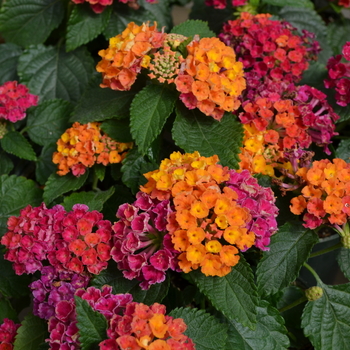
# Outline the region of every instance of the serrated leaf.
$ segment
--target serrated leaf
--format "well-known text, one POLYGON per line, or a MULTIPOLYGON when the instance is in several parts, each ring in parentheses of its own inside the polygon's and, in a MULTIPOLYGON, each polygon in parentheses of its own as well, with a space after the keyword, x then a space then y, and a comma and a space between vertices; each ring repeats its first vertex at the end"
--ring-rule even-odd
POLYGON ((0 205, 0 237, 5 233, 7 228, 6 223, 8 218, 13 215, 18 215, 20 210, 29 204, 33 206, 37 206, 41 203, 42 199, 42 190, 38 188, 34 182, 23 177, 19 177, 15 175, 7 176, 9 175, 2 175, 0 178, 0 198, 1 196, 0 205))
POLYGON ((135 96, 131 104, 130 113, 130 121, 131 133, 139 149, 139 152, 144 155, 147 151, 151 144, 160 133, 167 119, 170 115, 174 108, 178 95, 175 91, 171 91, 165 84, 161 85, 152 85, 147 86, 135 96))
POLYGON ((21 323, 21 325, 18 329, 14 344, 14 350, 37 350, 42 342, 43 343, 48 336, 47 321, 43 320, 36 316, 29 314, 24 319, 21 323))
POLYGON ((92 58, 85 48, 79 48, 73 51, 67 53, 64 47, 60 46, 55 47, 51 46, 46 47, 42 45, 33 46, 26 50, 23 55, 19 57, 18 72, 22 83, 26 85, 32 93, 40 96, 41 100, 46 100, 58 98, 74 102, 78 101, 87 84, 94 69, 94 64, 92 58))
POLYGON ((84 174, 79 177, 76 177, 70 173, 64 176, 60 176, 55 173, 50 176, 45 184, 43 197, 46 204, 49 204, 55 199, 61 195, 71 191, 75 191, 82 187, 86 180, 88 176, 88 169, 84 174))
POLYGON ((335 152, 335 156, 336 158, 340 158, 348 162, 349 162, 350 158, 350 139, 344 139, 346 140, 341 140, 335 152))
POLYGON ((54 100, 45 101, 39 105, 30 109, 27 118, 27 132, 32 141, 43 146, 51 144, 56 142, 69 126, 68 120, 73 109, 72 104, 67 101, 56 99, 54 100))
POLYGON ((141 302, 148 305, 152 304, 156 302, 160 303, 167 294, 169 287, 170 282, 168 278, 163 282, 152 285, 148 290, 142 290, 139 286, 140 282, 135 279, 131 280, 125 279, 121 271, 117 269, 116 265, 110 263, 108 269, 103 271, 91 281, 92 285, 99 288, 106 284, 112 286, 114 294, 125 293, 129 293, 133 295, 133 300, 137 302, 141 302))
POLYGON ((1 151, 3 152, 0 152, 0 175, 9 174, 14 167, 12 160, 7 156, 5 152, 1 151))
POLYGON ((307 70, 303 72, 303 77, 301 83, 300 81, 300 85, 305 85, 305 84, 316 88, 326 93, 327 93, 327 90, 325 89, 323 81, 328 77, 328 71, 325 65, 319 62, 312 62, 307 70))
POLYGON ((102 123, 100 127, 108 136, 117 141, 125 143, 132 142, 133 140, 130 132, 129 119, 115 120, 117 119, 111 119, 102 123))
POLYGON ((284 321, 277 309, 271 306, 267 301, 261 300, 257 309, 257 322, 256 329, 252 330, 232 320, 228 321, 229 329, 226 350, 233 350, 237 349, 244 350, 279 350, 288 349, 289 345, 289 340, 287 336, 287 330, 284 325, 284 321))
POLYGON ((200 38, 213 37, 217 35, 209 28, 208 23, 200 20, 188 20, 172 28, 171 33, 181 34, 187 37, 190 37, 196 35, 196 34, 200 36, 200 38))
POLYGON ((115 118, 120 119, 129 117, 129 109, 131 102, 135 95, 135 91, 116 91, 106 88, 102 88, 99 86, 101 78, 100 76, 96 76, 91 81, 87 89, 78 103, 70 119, 71 123, 77 121, 84 124, 89 122, 100 121, 115 118))
POLYGON ((338 255, 337 256, 337 261, 341 270, 344 274, 346 278, 350 280, 350 249, 342 247, 340 250, 338 255))
POLYGON ((237 168, 238 164, 238 155, 242 146, 243 134, 242 124, 236 120, 235 116, 227 112, 220 122, 215 120, 211 117, 206 116, 197 109, 192 110, 188 110, 183 104, 179 102, 176 107, 176 118, 173 127, 172 133, 176 144, 187 152, 192 152, 197 151, 203 156, 207 156, 218 155, 222 165, 232 168, 237 168))
POLYGON ((1 85, 8 81, 18 80, 17 71, 17 65, 19 57, 22 53, 22 49, 18 46, 12 43, 4 43, 0 45, 0 85, 1 85))
POLYGON ((67 51, 70 51, 80 46, 89 42, 97 37, 104 29, 108 23, 110 17, 111 11, 111 7, 107 7, 101 14, 96 14, 91 8, 88 4, 80 4, 77 6, 75 6, 69 18, 67 26, 67 30, 66 41, 67 51))
POLYGON ((350 20, 345 18, 342 18, 341 22, 337 21, 331 22, 327 25, 327 36, 328 42, 331 47, 333 50, 333 54, 336 55, 341 54, 343 45, 349 40, 350 24, 350 20))
POLYGON ((263 258, 259 263, 256 273, 259 293, 263 295, 267 295, 275 293, 281 289, 288 286, 291 282, 295 280, 303 264, 308 258, 312 248, 318 240, 316 233, 303 227, 301 223, 297 222, 289 222, 280 227, 278 232, 271 237, 271 242, 269 246, 270 250, 263 253, 263 258))
POLYGON ((291 6, 303 8, 309 8, 313 9, 314 7, 313 3, 309 0, 262 0, 262 4, 263 3, 271 5, 283 7, 286 6, 291 6))
POLYGON ((196 350, 221 350, 225 349, 225 344, 227 336, 227 326, 221 323, 214 317, 202 310, 186 308, 178 308, 170 312, 169 315, 175 318, 182 318, 186 324, 187 328, 184 334, 193 340, 196 350))
POLYGON ((114 187, 112 187, 106 191, 95 191, 74 193, 69 196, 64 198, 64 202, 62 204, 67 211, 70 211, 74 205, 78 203, 81 204, 86 204, 89 208, 89 210, 93 210, 102 211, 103 206, 106 201, 113 195, 114 191, 114 187))
POLYGON ((332 107, 334 107, 334 112, 338 114, 340 117, 340 119, 336 122, 338 123, 345 122, 343 121, 348 121, 350 118, 350 105, 343 107, 337 104, 336 105, 332 107))
POLYGON ((16 322, 18 322, 18 319, 16 311, 13 308, 8 300, 8 299, 3 298, 1 299, 0 300, 0 324, 2 324, 3 323, 5 318, 11 319, 16 322))
POLYGON ((338 349, 348 349, 350 341, 350 283, 334 286, 328 286, 320 283, 319 285, 323 290, 323 296, 318 300, 308 302, 304 310, 302 317, 302 325, 305 334, 310 340, 315 350, 338 349))
POLYGON ((239 263, 233 267, 231 272, 227 275, 222 277, 218 277, 206 276, 198 270, 190 273, 193 279, 199 288, 201 292, 207 296, 215 308, 224 314, 229 319, 235 320, 252 329, 255 329, 256 321, 256 309, 258 302, 256 286, 254 282, 252 270, 242 256, 239 263))
POLYGON ((61 22, 64 16, 64 3, 60 0, 9 0, 4 3, 0 13, 0 31, 5 39, 9 42, 12 42, 21 46, 26 47, 32 44, 39 44, 44 42, 48 37, 53 29, 57 27, 61 22))
POLYGON ((105 317, 100 313, 93 310, 87 301, 75 295, 74 300, 75 298, 77 317, 77 326, 79 330, 79 341, 80 341, 82 350, 95 349, 99 343, 107 338, 106 332, 107 330, 107 321, 105 317))
POLYGON ((23 135, 16 131, 10 131, 4 135, 4 136, 1 140, 1 145, 3 150, 20 158, 28 160, 36 160, 36 156, 34 151, 31 145, 28 141, 23 135))

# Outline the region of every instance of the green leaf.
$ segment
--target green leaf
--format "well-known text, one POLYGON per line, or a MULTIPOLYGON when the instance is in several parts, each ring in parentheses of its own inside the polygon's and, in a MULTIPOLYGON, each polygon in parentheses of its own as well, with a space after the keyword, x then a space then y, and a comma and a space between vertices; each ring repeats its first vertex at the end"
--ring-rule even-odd
POLYGON ((5 43, 0 45, 0 85, 1 85, 8 81, 18 80, 17 71, 17 65, 19 57, 22 53, 22 49, 18 46, 12 43, 5 43))
POLYGON ((79 48, 73 51, 67 53, 64 47, 60 46, 55 47, 51 46, 47 47, 41 45, 29 47, 19 59, 18 72, 22 83, 26 85, 32 93, 40 96, 41 100, 46 100, 59 98, 73 102, 78 101, 82 93, 85 89, 87 85, 94 68, 93 60, 85 48, 79 48))
POLYGON ((255 329, 256 321, 256 308, 258 304, 257 293, 252 271, 248 263, 247 263, 242 256, 239 263, 233 267, 231 272, 227 275, 222 277, 218 277, 206 276, 198 270, 190 273, 202 293, 207 296, 215 308, 224 314, 229 319, 235 320, 252 329, 255 329))
POLYGON ((341 22, 339 21, 330 22, 327 26, 327 36, 328 42, 331 47, 333 50, 333 54, 336 55, 341 54, 342 50, 342 48, 347 41, 349 41, 349 36, 348 34, 350 30, 350 20, 345 18, 342 18, 341 22))
POLYGON ((308 302, 304 310, 302 317, 302 325, 305 334, 310 340, 316 350, 337 349, 348 349, 350 341, 350 283, 341 285, 329 286, 320 283, 319 286, 323 288, 323 295, 319 300, 308 302))
MULTIPOLYGON (((164 0, 151 3, 146 0, 139 0, 138 2, 142 8, 145 8, 151 16, 146 20, 152 23, 153 25, 154 17, 158 25, 158 30, 161 30, 161 28, 165 27, 165 32, 169 32, 170 28, 173 26, 172 19, 171 11, 169 11, 173 4, 173 0, 164 0)), ((140 10, 135 10, 137 14, 140 10)))
POLYGON ((28 314, 21 323, 21 325, 18 329, 14 344, 14 350, 37 350, 40 344, 44 342, 47 337, 49 336, 47 328, 47 321, 40 318, 31 314, 28 314))
POLYGON ((211 117, 206 116, 197 109, 189 110, 183 104, 179 102, 176 107, 176 118, 173 127, 173 137, 176 144, 187 152, 192 152, 197 151, 203 156, 209 156, 218 155, 222 165, 234 168, 238 168, 238 155, 242 146, 243 134, 242 124, 236 120, 234 115, 226 113, 220 122, 215 120, 211 117))
POLYGON ((341 270, 344 274, 346 278, 350 280, 350 249, 342 247, 340 250, 339 254, 337 256, 337 261, 341 270))
POLYGON ((209 28, 208 23, 200 20, 188 20, 172 28, 171 33, 181 34, 187 37, 193 36, 197 34, 198 35, 202 38, 209 37, 214 37, 217 35, 209 28))
POLYGON ((326 64, 328 60, 333 54, 332 50, 329 45, 327 41, 327 28, 325 23, 320 16, 316 11, 310 8, 294 7, 290 6, 286 6, 282 8, 279 14, 281 18, 285 19, 298 29, 301 34, 301 29, 305 29, 312 33, 316 34, 316 40, 319 42, 322 49, 318 57, 318 61, 321 63, 326 64))
POLYGON ((313 3, 309 0, 262 0, 262 4, 263 3, 271 5, 283 7, 286 6, 291 6, 303 8, 309 8, 314 9, 314 7, 313 3))
POLYGON ((88 176, 88 169, 84 174, 79 177, 76 177, 70 173, 66 174, 68 175, 60 176, 55 173, 50 176, 45 184, 43 197, 46 204, 49 204, 55 199, 61 195, 71 191, 75 191, 83 186, 88 176))
POLYGON ((270 250, 265 252, 262 259, 259 263, 256 271, 258 287, 260 294, 265 295, 276 293, 281 289, 288 286, 291 282, 295 280, 303 264, 308 258, 312 248, 318 240, 318 236, 312 231, 303 227, 301 223, 297 222, 292 223, 288 222, 281 227, 278 232, 271 237, 271 242, 269 246, 270 250))
POLYGON ((28 160, 36 160, 36 156, 34 151, 31 145, 28 141, 23 135, 16 131, 7 132, 1 140, 1 145, 3 149, 8 153, 12 154, 20 158, 28 160))
POLYGON ((348 162, 349 162, 350 158, 350 139, 344 139, 346 140, 341 140, 335 152, 335 156, 336 158, 340 158, 348 162))
POLYGON ((89 208, 89 210, 93 210, 102 211, 103 206, 106 201, 113 195, 114 191, 114 187, 112 187, 106 191, 100 191, 94 192, 92 191, 88 192, 84 192, 74 193, 69 196, 64 198, 64 202, 62 204, 67 211, 71 211, 73 206, 78 203, 81 204, 86 204, 89 208))
POLYGON ((43 146, 55 143, 61 136, 69 126, 68 120, 73 109, 72 104, 67 101, 56 99, 54 100, 45 101, 39 105, 30 109, 27 119, 28 134, 32 141, 43 146))
POLYGON ((15 175, 7 176, 9 175, 2 175, 0 178, 0 198, 1 196, 0 205, 0 237, 6 232, 7 226, 7 219, 11 216, 19 214, 20 210, 29 204, 33 206, 37 206, 41 203, 42 199, 42 190, 38 188, 34 182, 23 177, 18 177, 15 175))
POLYGON ((103 121, 107 119, 117 118, 118 119, 127 118, 129 115, 129 109, 131 102, 136 93, 131 90, 129 91, 117 91, 107 88, 101 88, 98 81, 102 78, 95 76, 90 83, 76 107, 70 119, 71 123, 77 121, 84 124, 90 122, 99 121, 103 121))
POLYGON ((106 170, 106 166, 105 166, 102 164, 95 164, 93 167, 93 169, 94 173, 99 181, 103 181, 105 177, 106 170))
POLYGON ((229 328, 226 350, 233 350, 237 349, 244 350, 279 350, 288 349, 289 343, 287 335, 287 331, 284 325, 284 321, 277 310, 264 300, 261 300, 257 309, 257 322, 256 329, 252 330, 232 320, 228 320, 229 328))
POLYGON ((169 312, 169 316, 176 318, 182 318, 187 325, 187 329, 184 334, 193 340, 196 350, 225 350, 225 343, 227 336, 227 326, 221 323, 214 317, 202 310, 186 308, 178 308, 169 312))
POLYGON ((114 119, 110 119, 102 123, 100 127, 108 136, 115 140, 119 142, 127 143, 133 141, 133 139, 130 132, 129 120, 127 119, 118 120, 114 119))
POLYGON ((55 144, 51 144, 43 147, 36 163, 36 167, 35 172, 36 179, 39 184, 44 185, 48 179, 51 174, 57 170, 57 165, 52 162, 53 153, 58 150, 57 149, 57 145, 55 144))
POLYGON ((32 44, 41 44, 47 39, 53 29, 57 27, 61 22, 64 16, 64 3, 60 0, 7 0, 2 7, 0 14, 0 31, 7 42, 12 42, 21 46, 26 47, 32 44))
POLYGON ((77 317, 77 326, 79 330, 79 341, 80 341, 82 350, 95 349, 101 341, 107 339, 106 330, 107 332, 107 321, 105 317, 100 313, 92 309, 88 302, 77 296, 73 297, 75 298, 77 317))
POLYGON ((0 175, 9 174, 14 167, 14 165, 11 159, 7 156, 5 152, 1 151, 3 152, 0 152, 0 175))
POLYGON ((144 155, 147 151, 151 144, 160 133, 167 119, 170 115, 174 108, 175 103, 178 97, 176 93, 168 88, 165 84, 161 85, 152 85, 147 86, 139 93, 135 97, 132 102, 130 110, 130 121, 131 133, 135 141, 139 148, 139 152, 144 155))
POLYGON ((67 26, 67 32, 66 41, 67 51, 70 51, 80 46, 89 42, 97 37, 104 29, 108 23, 110 16, 111 12, 111 8, 107 7, 101 14, 97 14, 90 8, 89 4, 80 4, 74 7, 72 12, 69 18, 67 26))
POLYGON ((140 282, 135 279, 129 280, 123 277, 123 273, 117 269, 117 267, 113 264, 109 264, 108 270, 104 270, 91 281, 92 285, 99 288, 106 284, 112 286, 114 294, 125 293, 129 293, 133 295, 133 300, 137 302, 141 302, 148 305, 152 304, 156 302, 160 303, 167 294, 169 287, 170 280, 168 278, 163 282, 152 285, 148 290, 142 290, 139 286, 140 282))
POLYGON ((308 69, 303 73, 303 76, 302 80, 299 85, 305 85, 305 84, 316 88, 322 91, 327 93, 327 90, 325 89, 323 81, 328 77, 328 71, 325 65, 326 64, 322 64, 319 62, 311 62, 308 69))
POLYGON ((8 299, 7 299, 4 298, 0 299, 0 324, 2 324, 3 323, 5 318, 11 319, 16 322, 18 321, 17 313, 16 312, 13 308, 8 300, 8 299))
POLYGON ((340 119, 336 122, 339 123, 344 122, 349 120, 350 118, 350 105, 343 107, 337 104, 336 104, 332 107, 334 108, 334 112, 338 114, 340 117, 340 119))

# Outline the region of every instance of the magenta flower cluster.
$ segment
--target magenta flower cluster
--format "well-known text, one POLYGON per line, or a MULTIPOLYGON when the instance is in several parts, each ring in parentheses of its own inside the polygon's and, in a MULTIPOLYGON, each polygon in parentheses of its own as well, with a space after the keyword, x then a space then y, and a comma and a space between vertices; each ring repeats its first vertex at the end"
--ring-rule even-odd
POLYGON ((17 330, 20 326, 20 324, 16 324, 11 320, 7 318, 4 318, 3 322, 0 326, 0 349, 8 350, 12 350, 13 349, 13 345, 17 331, 17 330))

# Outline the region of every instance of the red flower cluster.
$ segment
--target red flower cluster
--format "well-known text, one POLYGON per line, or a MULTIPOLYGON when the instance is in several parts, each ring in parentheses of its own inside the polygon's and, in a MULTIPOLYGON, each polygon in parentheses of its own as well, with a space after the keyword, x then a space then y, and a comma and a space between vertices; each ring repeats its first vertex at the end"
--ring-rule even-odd
POLYGON ((9 81, 0 86, 0 120, 3 119, 8 120, 13 123, 14 123, 25 118, 27 109, 32 106, 36 106, 38 102, 38 96, 29 93, 28 89, 25 85, 16 83, 18 81, 9 81))
MULTIPOLYGON (((207 6, 211 6, 215 8, 216 9, 225 9, 227 5, 227 0, 206 0, 205 3, 207 6)), ((232 4, 232 6, 236 7, 241 6, 247 5, 248 1, 249 0, 231 0, 232 4)))
POLYGON ((5 318, 0 326, 0 350, 11 350, 13 349, 13 345, 15 338, 16 333, 17 335, 17 330, 20 326, 20 324, 15 324, 12 320, 5 318))

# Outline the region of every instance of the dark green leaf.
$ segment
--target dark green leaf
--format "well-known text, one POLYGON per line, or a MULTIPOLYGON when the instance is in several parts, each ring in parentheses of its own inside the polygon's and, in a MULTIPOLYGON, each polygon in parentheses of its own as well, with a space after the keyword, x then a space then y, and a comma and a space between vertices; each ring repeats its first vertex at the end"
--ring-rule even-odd
POLYGON ((107 321, 105 317, 100 313, 93 310, 87 301, 75 295, 76 310, 77 314, 77 326, 79 330, 79 341, 80 341, 82 350, 95 349, 101 341, 105 340, 107 337, 106 333, 107 329, 107 321))
POLYGON ((56 47, 39 45, 31 47, 19 58, 18 71, 22 83, 26 85, 32 93, 40 96, 41 100, 46 100, 58 98, 74 102, 78 101, 82 93, 86 87, 94 68, 92 58, 85 48, 79 48, 68 53, 66 52, 64 47, 60 46, 56 47))
POLYGON ((41 203, 42 199, 42 190, 38 188, 34 182, 23 177, 18 177, 15 175, 7 176, 9 175, 2 175, 0 178, 0 198, 1 196, 0 205, 0 237, 6 232, 6 227, 7 220, 10 216, 14 215, 18 215, 20 210, 29 204, 33 206, 37 206, 41 203))
POLYGON ((297 277, 301 267, 308 258, 313 246, 318 240, 318 236, 312 231, 303 227, 298 221, 293 223, 287 223, 280 227, 279 231, 271 237, 271 242, 269 246, 271 250, 264 252, 262 261, 260 261, 256 272, 259 292, 263 295, 267 295, 275 293, 281 289, 288 286, 297 277))
POLYGON ((265 301, 261 300, 257 309, 257 323, 255 331, 250 329, 233 320, 228 321, 229 328, 228 333, 228 338, 226 350, 233 350, 237 349, 244 350, 279 350, 288 349, 289 343, 287 335, 287 331, 284 325, 284 321, 279 312, 265 301))
POLYGON ((103 181, 105 176, 106 170, 106 166, 105 166, 102 164, 96 164, 93 166, 93 170, 96 176, 99 181, 103 181))
POLYGON ((346 277, 350 280, 350 249, 342 247, 340 250, 339 254, 337 256, 337 260, 340 268, 346 277))
POLYGON ((336 122, 338 123, 342 122, 347 121, 350 119, 350 105, 343 107, 337 104, 336 105, 332 107, 334 107, 334 112, 337 113, 340 117, 340 119, 336 122))
POLYGON ((0 14, 0 31, 5 39, 10 42, 26 47, 32 44, 39 44, 44 42, 48 37, 53 29, 57 27, 62 21, 64 14, 64 6, 63 1, 59 0, 7 0, 2 7, 0 14))
POLYGON ((258 302, 257 293, 252 271, 248 263, 247 263, 242 256, 239 263, 233 267, 231 272, 227 275, 222 277, 216 277, 206 276, 198 270, 191 273, 192 277, 202 293, 206 295, 212 303, 214 307, 225 315, 229 319, 235 320, 252 329, 255 329, 256 321, 256 309, 258 302))
POLYGON ((57 99, 53 100, 45 101, 39 105, 33 108, 31 108, 28 114, 27 122, 28 134, 32 141, 43 146, 55 143, 61 136, 69 126, 68 120, 73 109, 72 105, 67 101, 57 99))
POLYGON ((132 142, 133 140, 130 132, 129 119, 115 120, 117 119, 111 119, 106 121, 101 124, 101 128, 108 136, 117 141, 125 143, 132 142))
POLYGON ((350 283, 334 286, 329 286, 322 284, 318 285, 323 288, 323 296, 318 300, 308 302, 304 310, 302 318, 302 325, 305 334, 311 341, 316 350, 335 349, 348 349, 350 342, 350 283))
POLYGON ((348 41, 349 41, 350 21, 349 19, 343 18, 342 18, 341 22, 339 21, 330 22, 327 26, 327 36, 328 42, 331 47, 333 50, 333 54, 336 55, 341 54, 343 45, 348 41))
POLYGON ((167 294, 169 287, 169 279, 167 279, 163 282, 152 285, 148 290, 142 290, 139 286, 140 281, 134 280, 129 280, 124 278, 122 272, 117 269, 115 265, 109 264, 109 268, 106 270, 104 270, 97 276, 91 281, 92 285, 99 288, 106 284, 112 286, 114 294, 125 293, 129 293, 133 295, 133 300, 137 302, 141 302, 145 304, 150 305, 156 302, 160 303, 167 294))
POLYGON ((186 308, 179 308, 171 311, 169 315, 175 318, 182 318, 187 326, 187 330, 185 331, 185 335, 192 339, 195 345, 196 350, 225 350, 225 343, 227 336, 227 326, 221 323, 214 317, 202 310, 186 308))
MULTIPOLYGON (((161 28, 165 27, 165 32, 169 32, 170 28, 173 26, 171 13, 169 10, 172 5, 173 0, 167 0, 159 1, 151 3, 146 0, 139 0, 138 2, 142 7, 146 9, 151 16, 146 20, 152 23, 153 25, 154 17, 158 25, 158 30, 161 30, 161 28)), ((139 10, 135 11, 138 13, 139 10)))
POLYGON ((271 5, 283 7, 286 6, 291 6, 303 8, 309 8, 313 9, 314 7, 313 3, 309 0, 262 0, 262 4, 263 3, 271 5))
POLYGON ((347 140, 341 140, 340 143, 335 152, 335 156, 336 158, 340 158, 348 162, 349 162, 350 158, 350 139, 345 139, 347 140))
POLYGON ((326 68, 325 64, 323 64, 319 62, 312 62, 307 70, 303 73, 303 77, 301 83, 300 81, 300 85, 304 85, 305 84, 316 88, 324 92, 328 91, 325 89, 323 81, 327 78, 328 74, 327 68, 326 68))
POLYGON ((85 123, 115 118, 120 119, 125 118, 129 116, 129 108, 132 100, 135 94, 133 91, 117 91, 107 88, 101 88, 99 85, 100 77, 96 76, 90 83, 88 88, 83 95, 76 107, 70 120, 72 122, 77 121, 81 123, 85 123))
POLYGON ((22 49, 18 46, 14 44, 10 43, 0 44, 0 85, 1 85, 8 81, 18 80, 17 71, 17 65, 19 57, 22 53, 22 49))
POLYGON ((7 132, 1 140, 1 145, 3 149, 8 153, 12 154, 20 158, 28 160, 36 160, 36 156, 34 151, 31 145, 28 141, 23 135, 16 131, 7 132))
POLYGON ((215 37, 216 35, 209 27, 207 22, 202 21, 198 20, 188 20, 172 28, 171 33, 181 34, 187 37, 193 36, 197 34, 198 35, 202 38, 207 37, 215 37))
POLYGON ((64 198, 63 205, 67 211, 71 211, 73 206, 78 203, 81 204, 86 204, 89 208, 89 210, 93 210, 102 211, 103 206, 106 201, 113 195, 114 191, 114 187, 112 187, 106 191, 95 191, 74 193, 69 196, 64 198))
POLYGON ((36 170, 35 168, 36 179, 39 184, 44 185, 48 179, 51 174, 56 171, 57 171, 57 165, 52 162, 53 153, 58 150, 57 149, 57 145, 55 144, 51 144, 43 147, 40 155, 36 163, 36 170))
POLYGON ((206 116, 197 109, 192 110, 188 110, 180 101, 176 107, 176 117, 173 128, 173 137, 176 144, 187 152, 192 152, 197 151, 203 156, 209 156, 218 155, 222 165, 232 168, 237 168, 238 164, 238 156, 242 144, 243 136, 242 124, 237 121, 235 116, 228 113, 224 115, 220 122, 215 120, 211 117, 206 116))
POLYGON ((0 151, 0 175, 9 174, 14 167, 13 163, 10 158, 6 155, 6 153, 2 151, 1 153, 0 151))
POLYGON ((88 176, 88 170, 84 174, 79 177, 76 177, 70 173, 64 176, 60 176, 55 173, 50 176, 45 184, 43 197, 46 204, 49 204, 55 199, 61 195, 71 191, 75 191, 82 187, 86 180, 88 176))
POLYGON ((139 149, 139 152, 144 155, 147 151, 151 144, 160 133, 167 119, 170 115, 174 108, 178 95, 175 91, 171 91, 165 84, 161 85, 148 85, 139 93, 135 97, 132 102, 130 110, 130 121, 131 133, 139 149))
POLYGON ((8 299, 3 298, 1 299, 0 300, 0 324, 2 324, 3 323, 5 318, 11 319, 12 320, 16 322, 18 322, 18 319, 16 311, 13 308, 8 300, 8 299))
POLYGON ((82 5, 75 6, 72 12, 68 21, 67 28, 67 33, 66 40, 67 52, 89 42, 95 38, 101 33, 108 23, 110 17, 111 11, 111 7, 107 7, 101 14, 96 14, 91 8, 88 4, 80 4, 82 5))

